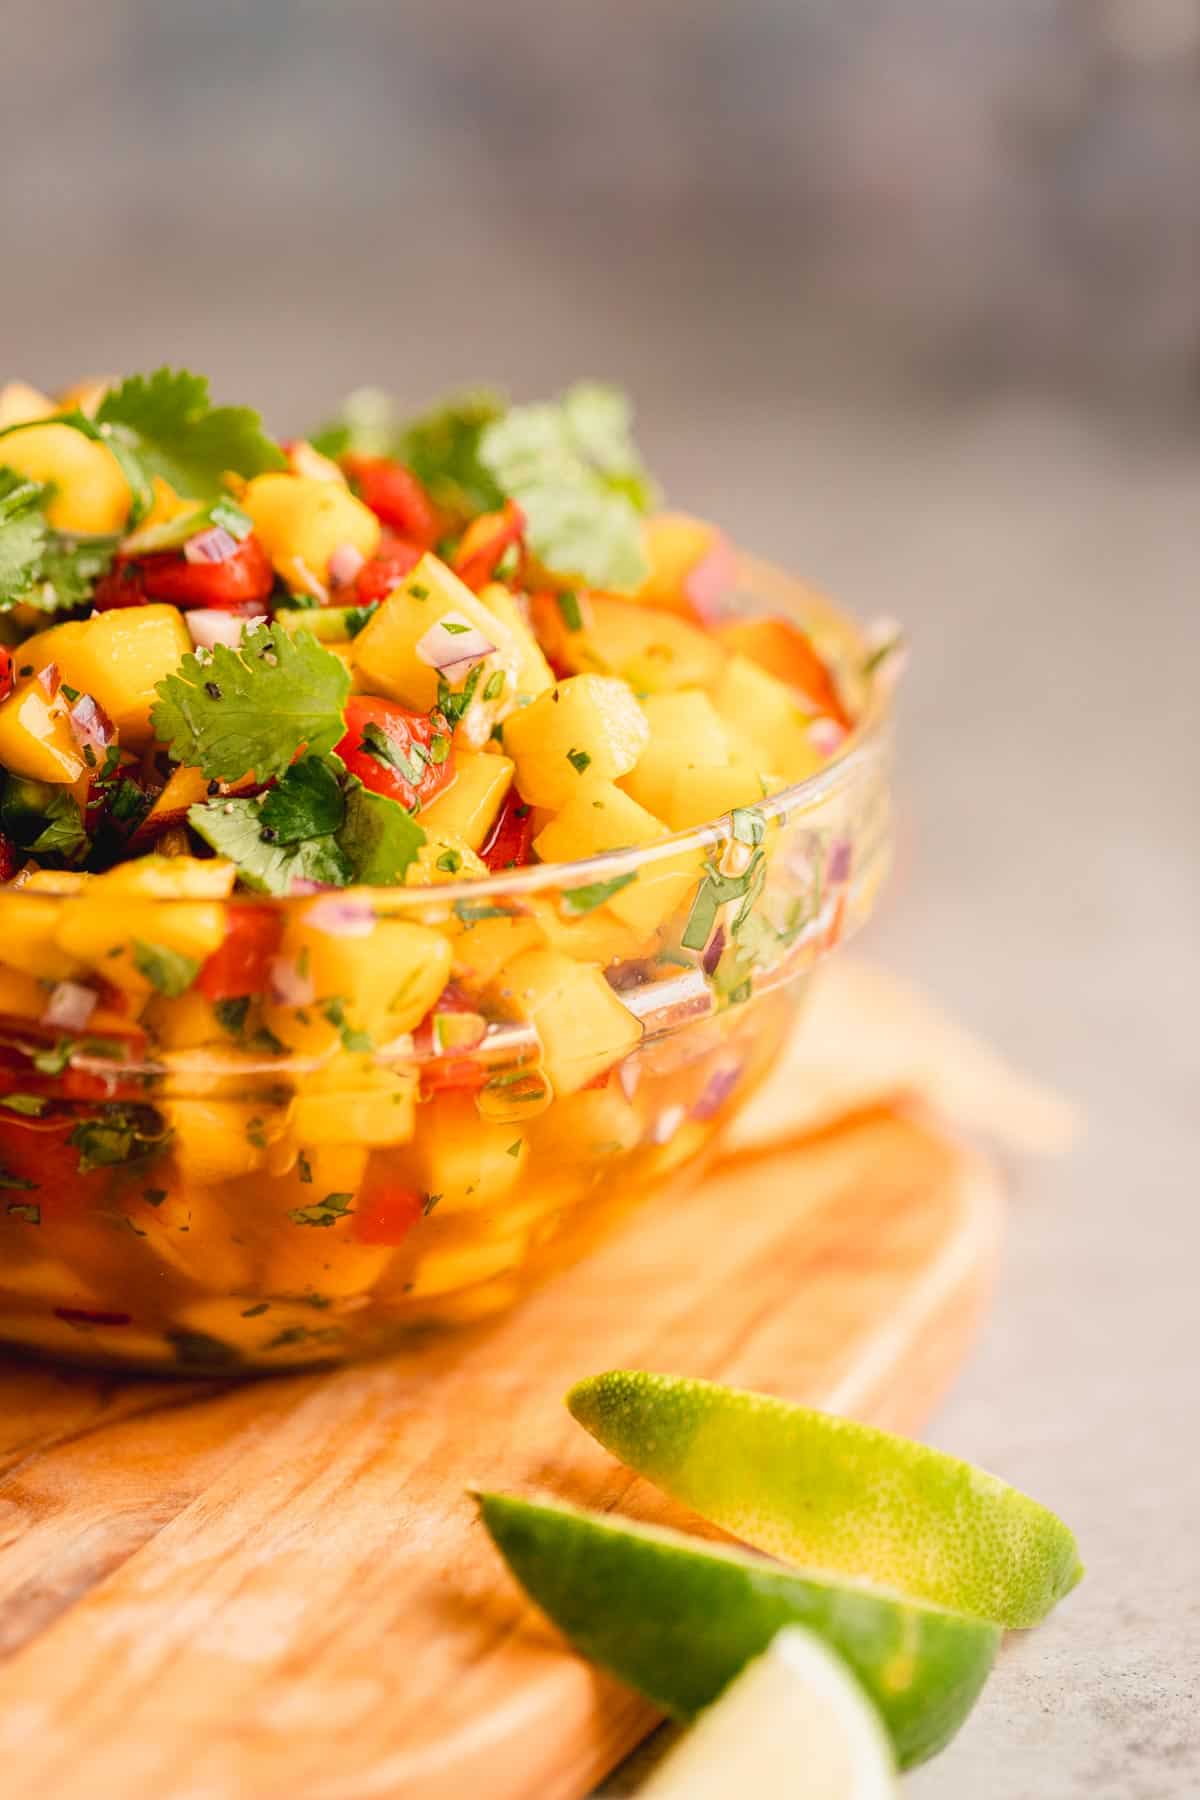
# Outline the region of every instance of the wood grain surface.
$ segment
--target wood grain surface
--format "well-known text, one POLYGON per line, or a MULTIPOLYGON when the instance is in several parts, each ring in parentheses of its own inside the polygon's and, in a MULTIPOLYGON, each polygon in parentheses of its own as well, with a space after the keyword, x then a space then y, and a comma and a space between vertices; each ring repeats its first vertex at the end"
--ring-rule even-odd
POLYGON ((647 1706, 574 1657, 523 1602, 474 1520, 468 1485, 547 1491, 586 1504, 684 1523, 683 1516, 613 1462, 568 1418, 561 1397, 573 1378, 611 1366, 640 1366, 712 1376, 826 1405, 907 1431, 917 1427, 958 1367, 986 1293, 999 1232, 999 1192, 989 1169, 923 1124, 881 1111, 795 1143, 726 1164, 690 1195, 643 1210, 616 1238, 499 1323, 343 1371, 241 1384, 142 1381, 0 1362, 0 1771, 5 1800, 395 1800, 571 1800, 584 1794, 655 1722, 647 1706))

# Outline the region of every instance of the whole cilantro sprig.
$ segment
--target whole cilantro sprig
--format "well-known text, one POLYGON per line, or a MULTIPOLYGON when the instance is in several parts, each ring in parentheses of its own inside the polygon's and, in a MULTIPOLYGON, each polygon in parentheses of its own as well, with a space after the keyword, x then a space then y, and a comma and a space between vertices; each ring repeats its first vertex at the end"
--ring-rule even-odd
POLYGON ((639 516, 653 501, 655 491, 631 438, 629 404, 617 390, 591 383, 572 387, 560 402, 516 407, 482 431, 479 458, 502 492, 519 502, 527 521, 526 542, 534 558, 550 575, 601 588, 628 591, 640 585, 648 571, 641 540, 639 516))
POLYGON ((9 469, 0 467, 0 605, 10 606, 25 596, 36 580, 49 535, 43 511, 46 490, 41 484, 24 479, 9 469))
POLYGON ((158 700, 152 711, 153 730, 178 761, 197 767, 209 779, 234 781, 252 773, 261 781, 285 775, 302 746, 317 755, 331 752, 345 733, 344 710, 351 686, 347 666, 307 632, 292 635, 264 624, 246 635, 237 649, 220 644, 202 660, 195 652, 184 657, 177 671, 157 684, 158 700))

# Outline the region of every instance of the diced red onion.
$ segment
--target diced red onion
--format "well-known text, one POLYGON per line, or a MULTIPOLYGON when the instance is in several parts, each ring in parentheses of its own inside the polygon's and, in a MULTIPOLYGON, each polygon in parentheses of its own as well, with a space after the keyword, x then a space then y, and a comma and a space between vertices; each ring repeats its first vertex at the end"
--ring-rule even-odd
POLYGON ((671 1140, 687 1118, 687 1111, 682 1105, 676 1104, 662 1110, 654 1121, 648 1134, 650 1142, 656 1145, 664 1145, 671 1140))
POLYGON ((311 1003, 316 992, 310 976, 301 973, 293 959, 277 955, 270 965, 270 985, 272 999, 278 1004, 292 1006, 305 1006, 311 1003))
POLYGON ((831 847, 827 869, 827 879, 830 885, 840 885, 845 883, 850 875, 853 853, 852 844, 847 840, 838 840, 831 847))
POLYGON ((639 1086, 642 1071, 640 1060, 634 1055, 629 1055, 621 1062, 617 1071, 617 1079, 626 1100, 632 1101, 639 1086))
POLYGON ((336 547, 330 555, 327 566, 330 582, 335 587, 343 587, 353 582, 364 565, 366 558, 360 550, 352 544, 346 543, 336 547))
POLYGON ((847 735, 845 729, 835 720, 825 717, 820 717, 812 721, 808 728, 808 738, 812 747, 821 755, 833 755, 844 741, 847 735))
POLYGON ((52 662, 38 672, 35 678, 38 684, 49 697, 53 698, 58 691, 60 684, 60 676, 57 664, 52 662))
POLYGON ((737 585, 738 573, 737 558, 729 539, 718 532, 703 556, 688 573, 683 582, 685 595, 702 621, 709 626, 718 623, 728 614, 727 599, 737 585))
POLYGON ((323 882, 300 876, 292 876, 287 891, 290 896, 312 896, 336 892, 335 884, 323 882))
POLYGON ((715 972, 724 949, 726 940, 725 926, 719 924, 703 953, 701 960, 701 965, 706 975, 711 977, 715 972))
POLYGON ((92 989, 71 981, 61 981, 54 987, 41 1017, 41 1022, 48 1027, 72 1032, 85 1030, 98 1003, 98 995, 92 989))
POLYGON ((376 920, 373 908, 369 904, 338 898, 319 899, 307 912, 304 920, 308 926, 332 937, 357 938, 371 936, 376 920))
POLYGON ((425 665, 436 669, 452 680, 468 672, 477 662, 494 653, 496 648, 480 629, 459 614, 450 611, 426 631, 415 645, 415 654, 425 665), (448 630, 448 626, 462 627, 457 631, 448 630))
POLYGON ((115 726, 105 711, 90 695, 82 694, 70 706, 68 716, 73 734, 78 744, 105 750, 116 736, 115 726))
POLYGON ((199 649, 212 649, 217 643, 232 648, 238 648, 245 632, 264 622, 266 615, 257 615, 251 618, 226 610, 211 608, 192 608, 183 615, 194 645, 199 649))
POLYGON ((739 1064, 724 1067, 713 1072, 699 1097, 690 1108, 691 1117, 698 1121, 706 1121, 714 1116, 730 1095, 741 1077, 742 1069, 739 1064))
POLYGON ((193 565, 221 564, 229 560, 238 550, 237 540, 223 526, 212 526, 188 539, 183 546, 183 554, 186 561, 193 565))

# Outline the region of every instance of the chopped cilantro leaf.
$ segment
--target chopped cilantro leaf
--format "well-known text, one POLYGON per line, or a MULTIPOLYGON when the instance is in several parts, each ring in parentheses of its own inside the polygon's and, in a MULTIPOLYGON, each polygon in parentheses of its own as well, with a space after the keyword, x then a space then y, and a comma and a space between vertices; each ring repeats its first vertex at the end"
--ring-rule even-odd
POLYGON ((7 468, 0 468, 0 605, 9 606, 25 598, 37 578, 48 537, 48 529, 42 512, 47 490, 40 484, 24 478, 7 468))
POLYGON ((755 808, 735 808, 730 815, 732 835, 735 841, 755 848, 762 842, 764 831, 764 821, 761 813, 755 808))
POLYGON ((195 803, 188 811, 189 826, 219 855, 227 857, 236 864, 240 880, 253 891, 274 895, 286 895, 297 878, 337 887, 347 886, 354 877, 354 870, 334 835, 319 836, 284 845, 264 836, 262 798, 195 803))
POLYGON ((260 817, 262 826, 273 833, 272 843, 289 844, 337 832, 343 822, 345 805, 336 774, 328 763, 315 755, 306 755, 288 769, 276 786, 261 798, 260 817))
POLYGON ((194 653, 184 657, 177 672, 159 682, 151 721, 158 739, 168 745, 176 759, 199 768, 206 777, 234 781, 252 772, 261 780, 284 776, 302 746, 313 756, 331 752, 344 734, 343 710, 349 693, 350 675, 344 664, 306 631, 292 635, 265 624, 246 636, 237 650, 220 643, 202 663, 194 653))
POLYGON ((165 946, 134 938, 132 945, 132 956, 135 967, 159 992, 168 997, 175 998, 187 991, 195 980, 200 968, 199 960, 165 946))
POLYGON ((74 862, 87 852, 89 843, 79 805, 71 791, 62 785, 9 775, 0 804, 0 828, 23 850, 43 858, 55 857, 74 862))
POLYGON ((436 866, 440 871, 451 874, 458 873, 462 867, 462 856, 458 851, 451 849, 442 853, 436 860, 436 866))
POLYGON ((345 1001, 341 996, 335 996, 328 1001, 322 1009, 323 1015, 339 1032, 343 1047, 347 1052, 368 1053, 374 1048, 370 1035, 349 1025, 345 1017, 345 1001))
POLYGON ((377 722, 369 721, 363 725, 361 750, 386 766, 394 768, 413 786, 419 785, 422 777, 422 767, 414 759, 417 752, 424 754, 424 748, 414 741, 412 745, 413 756, 409 755, 398 741, 391 737, 377 722))
POLYGON ((45 1110, 49 1101, 43 1096, 19 1093, 11 1093, 0 1099, 0 1105, 9 1110, 26 1116, 39 1117, 45 1110))
POLYGON ((85 1174, 94 1169, 145 1159, 164 1149, 171 1135, 157 1111, 149 1106, 112 1104, 103 1107, 97 1115, 76 1125, 67 1140, 79 1150, 79 1174, 85 1174))
POLYGON ((37 1226, 41 1224, 41 1209, 38 1203, 30 1203, 8 1202, 6 1208, 7 1214, 23 1221, 28 1224, 37 1226))
POLYGON ((218 1000, 213 1003, 213 1014, 221 1029, 233 1037, 242 1036, 249 1007, 249 998, 245 996, 218 1000))
POLYGON ((425 831, 398 802, 368 790, 355 780, 347 784, 345 799, 345 820, 337 840, 353 871, 355 880, 370 885, 403 885, 406 872, 426 840, 425 831))
POLYGON ((572 748, 566 754, 568 760, 581 776, 591 764, 592 759, 589 753, 580 749, 572 748))
POLYGON ((562 619, 568 630, 576 632, 582 629, 583 621, 579 598, 575 592, 569 590, 558 594, 557 603, 562 619))
POLYGON ((34 1068, 40 1073, 51 1075, 61 1074, 70 1062, 73 1049, 73 1041, 68 1038, 62 1038, 52 1047, 34 1054, 31 1060, 34 1068))
POLYGON ((506 674, 504 670, 498 669, 491 674, 483 692, 483 699, 491 700, 501 697, 506 684, 506 674))
POLYGON ((606 902, 615 894, 631 884, 637 877, 637 871, 630 871, 608 880, 577 887, 564 894, 562 900, 563 909, 571 915, 578 916, 588 913, 606 902))
POLYGON ((351 1213, 352 1193, 328 1193, 323 1200, 309 1207, 290 1209, 288 1215, 291 1222, 296 1225, 323 1228, 329 1228, 351 1213))

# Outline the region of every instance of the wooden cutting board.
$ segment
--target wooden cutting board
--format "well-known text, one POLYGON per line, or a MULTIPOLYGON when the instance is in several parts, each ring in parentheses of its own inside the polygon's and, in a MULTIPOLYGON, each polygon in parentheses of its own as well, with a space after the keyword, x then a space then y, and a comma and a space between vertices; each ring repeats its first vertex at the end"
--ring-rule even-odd
POLYGON ((615 1239, 495 1326, 368 1366, 242 1385, 140 1381, 0 1362, 0 1783, 7 1800, 452 1800, 571 1800, 586 1793, 655 1722, 645 1704, 572 1656, 524 1603, 473 1518, 467 1484, 545 1490, 581 1503, 694 1525, 612 1461, 567 1416, 561 1396, 575 1377, 622 1364, 715 1377, 817 1403, 908 1431, 919 1425, 958 1367, 986 1294, 999 1231, 998 1188, 988 1169, 924 1125, 881 1111, 792 1145, 726 1164, 690 1195, 643 1209, 615 1239))

